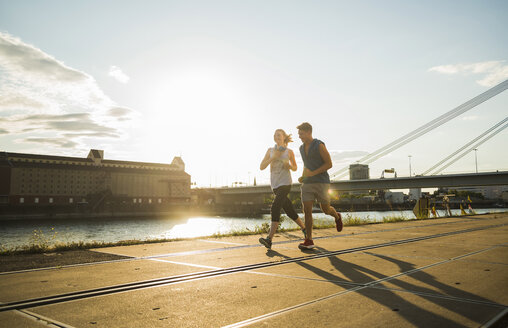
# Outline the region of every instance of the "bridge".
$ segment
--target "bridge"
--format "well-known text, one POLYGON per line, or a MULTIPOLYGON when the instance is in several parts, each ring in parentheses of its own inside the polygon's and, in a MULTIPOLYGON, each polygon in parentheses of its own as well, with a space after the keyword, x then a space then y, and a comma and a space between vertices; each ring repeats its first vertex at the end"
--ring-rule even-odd
MULTIPOLYGON (((347 191, 380 190, 393 189, 430 188, 449 187, 447 188, 481 186, 508 185, 508 171, 503 171, 499 172, 474 173, 458 174, 450 174, 444 175, 404 177, 376 179, 348 180, 333 181, 330 185, 330 190, 347 191)), ((272 193, 270 185, 257 186, 228 188, 219 188, 215 189, 219 194, 224 195, 261 194, 272 193)), ((294 184, 290 192, 299 192, 301 184, 294 184)))
MULTIPOLYGON (((334 181, 330 184, 330 190, 336 190, 340 193, 353 191, 367 191, 378 190, 424 188, 437 188, 442 187, 449 188, 485 186, 508 185, 508 171, 501 171, 499 172, 473 173, 459 174, 451 174, 435 176, 421 176, 377 179, 352 180, 334 181)), ((253 186, 229 188, 216 188, 194 189, 193 193, 196 198, 197 208, 201 207, 204 211, 213 209, 217 215, 221 214, 248 213, 257 213, 263 208, 267 206, 267 200, 272 193, 270 185, 262 185, 260 186, 253 186)), ((301 184, 294 184, 291 190, 291 194, 296 195, 300 193, 301 184)), ((384 206, 379 205, 380 209, 384 206)))

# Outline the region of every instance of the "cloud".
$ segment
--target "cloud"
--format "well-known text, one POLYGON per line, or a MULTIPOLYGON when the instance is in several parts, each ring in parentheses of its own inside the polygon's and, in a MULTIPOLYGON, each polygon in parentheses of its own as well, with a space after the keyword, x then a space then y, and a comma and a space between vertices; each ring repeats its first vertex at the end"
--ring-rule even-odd
POLYGON ((502 61, 490 61, 466 64, 443 65, 430 68, 429 71, 438 73, 451 75, 454 74, 461 74, 465 75, 478 74, 483 75, 482 79, 475 81, 480 85, 488 87, 492 87, 508 78, 508 66, 503 59, 502 61))
POLYGON ((128 83, 128 82, 130 79, 130 77, 125 74, 119 67, 115 66, 111 66, 109 70, 109 71, 108 75, 112 77, 118 81, 122 83, 128 83))
POLYGON ((66 66, 66 65, 40 50, 30 45, 24 43, 19 39, 11 36, 5 33, 0 33, 0 65, 6 67, 11 73, 15 73, 18 76, 24 76, 31 79, 39 77, 56 81, 75 82, 87 80, 90 77, 83 73, 66 66))
POLYGON ((0 108, 2 107, 7 108, 11 107, 26 108, 42 108, 43 104, 34 99, 31 99, 24 95, 20 94, 10 93, 11 94, 3 95, 0 99, 0 108))
POLYGON ((94 122, 70 121, 52 121, 45 123, 46 127, 52 130, 65 131, 88 131, 109 132, 115 132, 116 129, 100 125, 94 122))
POLYGON ((339 151, 329 150, 332 161, 333 162, 343 162, 352 161, 360 158, 367 155, 369 153, 365 151, 339 151))
POLYGON ((72 113, 74 114, 53 115, 43 114, 35 115, 31 115, 21 118, 16 119, 19 121, 38 121, 59 120, 63 121, 70 120, 74 120, 78 119, 83 120, 89 120, 90 116, 90 114, 86 113, 72 113))
MULTIPOLYGON (((108 97, 98 85, 95 79, 86 73, 68 66, 40 49, 6 33, 0 32, 0 130, 19 135, 18 142, 28 142, 67 148, 80 143, 83 137, 106 138, 120 138, 123 134, 122 121, 131 119, 135 112, 131 109, 121 106, 108 97)), ((118 68, 113 66, 110 72, 121 79, 129 78, 118 68)))
POLYGON ((7 129, 0 128, 0 134, 7 134, 10 132, 6 130, 7 129))
POLYGON ((462 117, 462 120, 469 121, 473 121, 478 119, 479 117, 475 115, 470 115, 472 116, 466 116, 462 117))
POLYGON ((117 138, 120 136, 118 135, 113 133, 103 132, 91 132, 89 133, 64 133, 63 136, 67 138, 85 137, 104 138, 117 138))
POLYGON ((26 138, 22 140, 25 142, 32 143, 55 145, 64 148, 73 148, 79 145, 77 143, 64 138, 26 138))
POLYGON ((107 115, 112 116, 110 117, 116 118, 122 120, 129 119, 131 115, 133 112, 131 109, 123 107, 112 107, 114 108, 110 108, 107 112, 107 115))
POLYGON ((116 138, 121 137, 117 129, 100 124, 94 121, 89 113, 72 113, 70 114, 55 115, 53 114, 42 114, 19 116, 15 116, 9 119, 3 119, 3 125, 9 126, 14 133, 24 133, 37 131, 68 132, 79 132, 74 134, 70 134, 66 137, 75 138, 85 136, 92 136, 102 138, 116 138), (28 129, 26 126, 30 126, 28 129))

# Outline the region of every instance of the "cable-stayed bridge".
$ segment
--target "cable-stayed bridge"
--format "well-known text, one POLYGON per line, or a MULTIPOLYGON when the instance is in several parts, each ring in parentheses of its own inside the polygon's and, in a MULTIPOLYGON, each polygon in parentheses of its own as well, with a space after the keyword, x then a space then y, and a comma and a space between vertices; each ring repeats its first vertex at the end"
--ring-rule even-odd
MULTIPOLYGON (((440 172, 508 127, 508 116, 478 136, 473 139, 427 170, 421 176, 373 179, 338 180, 348 175, 349 165, 331 174, 332 181, 331 190, 350 191, 423 188, 488 186, 497 185, 508 185, 508 171, 458 174, 452 174, 436 175, 440 172)), ((356 161, 355 164, 368 164, 396 150, 414 140, 477 106, 508 89, 508 79, 444 114, 356 161)), ((212 188, 208 189, 217 201, 225 203, 241 203, 258 204, 264 202, 264 195, 272 193, 269 185, 254 186, 227 188, 212 188)), ((291 191, 300 192, 300 184, 294 184, 291 191)))

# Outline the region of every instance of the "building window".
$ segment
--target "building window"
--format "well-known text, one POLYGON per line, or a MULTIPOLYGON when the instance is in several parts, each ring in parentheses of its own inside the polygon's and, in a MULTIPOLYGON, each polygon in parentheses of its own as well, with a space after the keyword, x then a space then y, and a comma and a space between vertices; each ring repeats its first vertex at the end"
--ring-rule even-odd
POLYGON ((37 197, 35 197, 34 202, 34 203, 38 204, 36 203, 39 203, 39 198, 37 197))
POLYGON ((137 199, 135 197, 133 200, 133 203, 137 203, 137 199))
POLYGON ((19 200, 20 203, 24 203, 24 199, 22 196, 19 200))
POLYGON ((69 198, 69 203, 73 203, 73 198, 69 198))
POLYGON ((49 203, 53 203, 53 199, 51 196, 49 199, 49 203))
POLYGON ((140 197, 138 200, 139 203, 142 203, 142 199, 140 197))
POLYGON ((150 205, 152 203, 152 199, 150 199, 148 201, 150 205))
POLYGON ((162 203, 162 199, 159 198, 158 201, 159 204, 162 203))

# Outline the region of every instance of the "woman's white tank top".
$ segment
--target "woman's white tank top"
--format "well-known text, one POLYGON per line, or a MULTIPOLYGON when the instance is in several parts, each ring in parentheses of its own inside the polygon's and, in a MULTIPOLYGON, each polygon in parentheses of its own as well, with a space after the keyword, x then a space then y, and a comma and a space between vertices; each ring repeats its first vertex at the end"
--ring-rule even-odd
MULTIPOLYGON (((286 149, 277 160, 272 161, 270 165, 271 179, 271 186, 273 190, 281 186, 288 185, 292 185, 292 180, 289 168, 284 168, 284 162, 290 161, 287 147, 286 149)), ((271 147, 270 157, 273 158, 275 150, 275 147, 271 147)))

